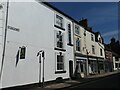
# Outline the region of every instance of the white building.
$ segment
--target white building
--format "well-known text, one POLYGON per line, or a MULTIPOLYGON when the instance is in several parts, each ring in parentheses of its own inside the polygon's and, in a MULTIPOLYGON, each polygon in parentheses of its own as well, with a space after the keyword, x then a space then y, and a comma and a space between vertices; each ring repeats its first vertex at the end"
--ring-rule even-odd
POLYGON ((113 57, 113 70, 119 70, 120 68, 120 59, 119 55, 113 52, 112 51, 113 57))
POLYGON ((78 67, 78 71, 83 78, 85 75, 94 74, 98 72, 99 69, 99 71, 104 70, 104 61, 105 57, 104 50, 103 40, 100 34, 101 33, 96 32, 96 33, 92 31, 92 29, 88 27, 87 20, 88 19, 83 19, 81 24, 81 21, 78 26, 79 28, 76 29, 75 27, 74 32, 74 42, 75 40, 74 44, 75 46, 74 48, 75 52, 75 56, 76 64, 78 67))
MULTIPOLYGON (((72 75, 74 71, 74 62, 73 47, 73 43, 72 18, 71 18, 55 8, 48 4, 39 2, 33 0, 33 2, 9 2, 8 15, 7 12, 7 3, 5 2, 0 2, 0 88, 4 88, 18 86, 36 83, 40 82, 39 81, 43 82, 43 74, 45 82, 48 81, 54 80, 59 77, 62 77, 63 79, 70 78, 72 75), (45 58, 41 57, 41 68, 40 70, 39 57, 37 57, 37 55, 40 50, 42 50, 46 53, 44 54, 45 58), (43 71, 43 66, 44 64, 44 74, 43 71), (43 59, 45 59, 44 63, 43 63, 43 59)), ((40 56, 42 53, 41 51, 40 56)))

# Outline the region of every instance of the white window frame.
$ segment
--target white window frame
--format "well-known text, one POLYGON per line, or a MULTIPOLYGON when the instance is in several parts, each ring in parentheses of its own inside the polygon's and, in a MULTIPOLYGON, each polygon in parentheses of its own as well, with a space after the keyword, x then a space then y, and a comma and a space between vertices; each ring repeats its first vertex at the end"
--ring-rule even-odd
POLYGON ((55 40, 55 48, 64 49, 65 49, 65 43, 64 36, 64 32, 61 31, 55 30, 55 38, 54 36, 55 40), (62 48, 58 47, 57 48, 57 43, 58 39, 57 38, 57 34, 60 32, 61 32, 62 36, 62 48))
POLYGON ((96 46, 92 45, 92 54, 95 54, 95 47, 96 46), (94 48, 94 53, 93 50, 93 46, 94 48))
POLYGON ((67 29, 68 37, 67 35, 68 39, 68 43, 71 44, 72 43, 72 27, 71 23, 68 23, 67 24, 67 29), (70 24, 70 28, 71 26, 70 30, 71 34, 69 34, 69 30, 68 25, 70 24), (71 40, 69 40, 69 36, 71 39, 71 40))
POLYGON ((64 27, 64 20, 62 16, 57 14, 55 14, 55 25, 56 25, 62 28, 64 27), (59 21, 58 18, 57 17, 59 17, 59 21), (58 20, 59 23, 57 23, 58 20), (60 21, 60 19, 61 19, 61 20, 60 21), (60 25, 60 23, 61 23, 61 24, 60 25))
POLYGON ((62 52, 56 52, 55 57, 56 63, 55 67, 55 71, 65 71, 65 54, 63 52, 61 55, 63 56, 63 63, 62 61, 63 65, 63 69, 59 70, 58 69, 57 63, 58 64, 57 60, 57 56, 60 55, 60 53, 62 52))
POLYGON ((103 51, 100 47, 100 56, 103 56, 103 51))
POLYGON ((94 36, 95 35, 91 34, 91 41, 94 41, 94 36))
POLYGON ((80 38, 76 38, 75 43, 75 49, 77 52, 81 52, 81 41, 80 38), (77 42, 76 44, 77 40, 79 40, 79 44, 80 46, 77 46, 77 42), (80 51, 77 50, 77 47, 80 47, 80 51))
POLYGON ((102 43, 102 40, 100 36, 98 39, 99 43, 102 43))
POLYGON ((74 28, 75 31, 74 31, 76 35, 80 36, 80 28, 78 24, 77 26, 75 23, 74 28), (78 27, 78 31, 79 33, 76 33, 76 27, 78 27))

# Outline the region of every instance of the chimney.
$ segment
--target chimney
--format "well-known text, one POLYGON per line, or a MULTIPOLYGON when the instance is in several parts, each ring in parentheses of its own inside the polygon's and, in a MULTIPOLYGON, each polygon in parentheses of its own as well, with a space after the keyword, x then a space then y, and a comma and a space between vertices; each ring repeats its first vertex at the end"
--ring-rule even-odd
POLYGON ((88 28, 88 20, 83 18, 81 19, 83 20, 79 21, 80 25, 84 27, 84 28, 88 28))

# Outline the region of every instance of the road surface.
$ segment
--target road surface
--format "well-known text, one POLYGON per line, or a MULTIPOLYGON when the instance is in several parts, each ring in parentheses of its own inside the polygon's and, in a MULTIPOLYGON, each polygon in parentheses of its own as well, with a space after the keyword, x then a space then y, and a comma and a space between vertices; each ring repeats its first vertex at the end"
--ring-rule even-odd
POLYGON ((75 86, 68 88, 66 89, 69 90, 70 90, 74 88, 74 89, 77 88, 75 89, 80 88, 118 88, 120 85, 120 80, 119 82, 120 78, 120 73, 118 74, 119 73, 111 75, 98 79, 99 80, 97 80, 86 83, 85 83, 75 86))

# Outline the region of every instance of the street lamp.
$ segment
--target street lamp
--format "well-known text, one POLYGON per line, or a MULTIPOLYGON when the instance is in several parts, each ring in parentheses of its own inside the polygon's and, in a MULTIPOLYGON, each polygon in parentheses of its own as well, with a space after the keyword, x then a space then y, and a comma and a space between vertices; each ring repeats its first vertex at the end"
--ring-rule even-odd
POLYGON ((42 78, 42 87, 44 87, 44 62, 45 58, 44 53, 46 53, 42 50, 40 50, 37 54, 38 57, 39 55, 39 65, 40 63, 39 68, 39 86, 41 86, 41 56, 42 54, 43 60, 43 70, 42 71, 43 71, 42 75, 43 73, 42 78))
POLYGON ((91 53, 87 50, 89 49, 86 49, 87 60, 86 61, 86 66, 87 70, 86 68, 87 73, 86 71, 86 76, 90 75, 89 74, 89 68, 88 63, 89 59, 88 54, 91 53))

